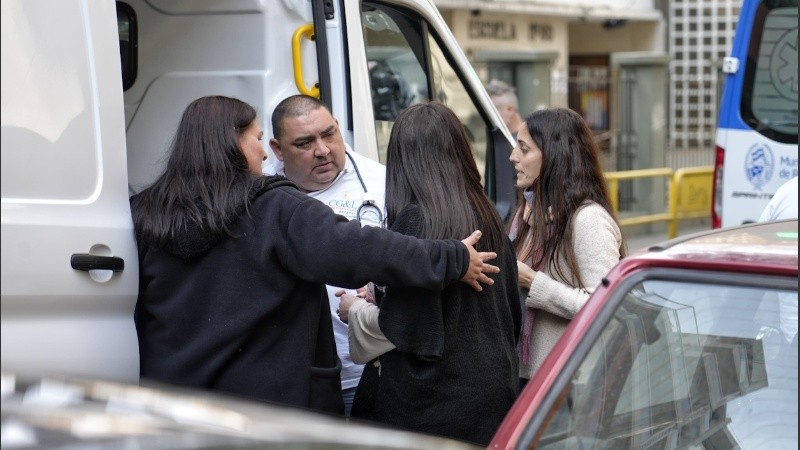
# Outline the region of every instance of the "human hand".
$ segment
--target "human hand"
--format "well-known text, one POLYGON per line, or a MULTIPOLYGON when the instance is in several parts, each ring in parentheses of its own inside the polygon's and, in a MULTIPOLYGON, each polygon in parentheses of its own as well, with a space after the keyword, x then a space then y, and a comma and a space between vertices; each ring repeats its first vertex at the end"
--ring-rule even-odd
POLYGON ((467 238, 461 241, 467 246, 470 256, 470 265, 466 273, 461 279, 461 281, 468 284, 478 292, 482 291, 481 283, 492 286, 494 282, 486 273, 500 273, 500 268, 485 262, 497 258, 496 252, 477 252, 474 247, 482 235, 478 229, 467 238))
POLYGON ((356 293, 342 289, 335 292, 335 296, 339 297, 340 301, 339 306, 336 311, 339 318, 343 323, 348 323, 349 317, 349 311, 352 305, 356 302, 365 298, 358 293, 356 293))
POLYGON ((537 272, 525 263, 521 261, 517 260, 518 278, 518 286, 525 289, 530 289, 537 272))
POLYGON ((362 288, 357 289, 357 296, 364 298, 368 302, 374 304, 376 303, 375 296, 375 287, 374 283, 369 283, 362 288))

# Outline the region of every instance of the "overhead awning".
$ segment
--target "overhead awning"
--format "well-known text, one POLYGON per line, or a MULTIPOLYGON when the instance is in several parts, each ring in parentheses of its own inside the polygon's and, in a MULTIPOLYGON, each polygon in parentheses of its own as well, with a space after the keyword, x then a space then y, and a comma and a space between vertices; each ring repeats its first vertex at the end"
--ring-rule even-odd
POLYGON ((574 20, 602 22, 611 19, 619 19, 643 21, 659 21, 663 17, 661 11, 655 8, 653 0, 605 0, 601 2, 594 0, 561 0, 557 1, 547 0, 434 0, 434 4, 440 9, 463 10, 469 10, 478 12, 526 14, 568 18, 574 20))

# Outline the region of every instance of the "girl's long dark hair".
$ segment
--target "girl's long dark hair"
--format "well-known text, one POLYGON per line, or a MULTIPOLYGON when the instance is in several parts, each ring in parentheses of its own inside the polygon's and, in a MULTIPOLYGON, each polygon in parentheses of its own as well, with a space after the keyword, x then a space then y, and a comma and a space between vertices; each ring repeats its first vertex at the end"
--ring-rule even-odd
MULTIPOLYGON (((586 288, 581 278, 573 245, 573 221, 577 210, 588 200, 601 205, 616 222, 607 186, 599 160, 599 150, 592 132, 581 116, 572 110, 564 108, 551 108, 532 113, 525 119, 524 123, 534 142, 542 152, 542 165, 540 175, 528 189, 533 195, 530 214, 517 221, 518 227, 514 244, 518 259, 525 261, 534 258, 533 267, 538 267, 546 260, 562 279, 567 280, 557 262, 557 255, 563 255, 567 265, 579 286, 586 288)), ((525 199, 518 195, 519 201, 517 208, 518 214, 525 211, 525 199)), ((620 249, 620 258, 625 256, 624 239, 620 249)), ((515 214, 510 218, 509 227, 515 219, 515 214)))
POLYGON ((204 231, 216 234, 229 233, 232 223, 241 212, 247 210, 250 193, 267 178, 249 173, 247 161, 239 146, 238 140, 242 132, 256 120, 257 113, 252 106, 237 99, 220 96, 208 96, 193 101, 184 111, 174 138, 164 172, 154 183, 131 200, 134 224, 138 240, 147 244, 158 246, 168 238, 174 236, 193 224, 201 227, 204 231))
POLYGON ((454 113, 445 105, 436 102, 414 104, 401 112, 393 126, 387 150, 387 170, 386 193, 387 225, 391 226, 401 211, 411 204, 418 205, 422 214, 422 237, 434 239, 452 238, 463 239, 479 228, 482 232, 482 237, 477 246, 480 251, 500 251, 506 238, 501 219, 482 187, 480 174, 476 165, 464 127, 454 113))

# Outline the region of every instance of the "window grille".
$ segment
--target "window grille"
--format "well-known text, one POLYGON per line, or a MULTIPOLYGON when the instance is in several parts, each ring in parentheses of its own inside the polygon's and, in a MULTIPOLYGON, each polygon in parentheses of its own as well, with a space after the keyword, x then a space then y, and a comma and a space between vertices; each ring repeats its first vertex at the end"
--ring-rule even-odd
POLYGON ((668 5, 669 11, 668 30, 668 44, 671 57, 669 65, 670 85, 669 113, 670 118, 666 158, 667 167, 678 168, 713 164, 716 124, 723 79, 721 71, 721 61, 731 50, 736 22, 741 6, 741 0, 669 0, 668 5))

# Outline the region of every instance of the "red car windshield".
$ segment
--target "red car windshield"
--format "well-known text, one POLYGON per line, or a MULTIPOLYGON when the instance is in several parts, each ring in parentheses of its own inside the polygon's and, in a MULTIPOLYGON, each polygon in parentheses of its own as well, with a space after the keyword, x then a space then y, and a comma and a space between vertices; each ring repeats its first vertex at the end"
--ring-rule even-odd
POLYGON ((714 448, 796 448, 798 428, 797 384, 798 370, 797 350, 798 304, 796 281, 783 278, 771 280, 753 276, 751 285, 746 277, 721 276, 713 283, 694 280, 648 279, 635 283, 623 293, 613 314, 562 394, 555 413, 538 436, 537 448, 575 448, 598 449, 639 448, 690 448, 695 445, 714 448))

